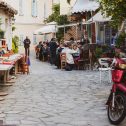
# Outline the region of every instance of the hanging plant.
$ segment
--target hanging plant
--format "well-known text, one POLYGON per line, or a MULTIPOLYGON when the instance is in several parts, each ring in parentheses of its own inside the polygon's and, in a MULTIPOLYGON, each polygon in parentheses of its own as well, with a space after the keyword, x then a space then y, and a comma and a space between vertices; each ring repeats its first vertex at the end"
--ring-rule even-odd
POLYGON ((0 29, 0 39, 3 39, 4 38, 4 34, 5 32, 4 31, 0 29))
POLYGON ((5 33, 1 28, 2 22, 2 18, 0 18, 0 39, 3 39, 4 37, 4 33, 5 33))

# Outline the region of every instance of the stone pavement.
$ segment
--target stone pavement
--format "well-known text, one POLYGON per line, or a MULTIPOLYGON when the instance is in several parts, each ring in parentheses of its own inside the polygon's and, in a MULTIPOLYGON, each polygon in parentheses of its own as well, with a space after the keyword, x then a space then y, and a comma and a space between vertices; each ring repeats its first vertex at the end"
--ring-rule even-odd
MULTIPOLYGON (((55 66, 51 66, 50 64, 41 62, 35 59, 34 55, 31 56, 31 60, 30 75, 17 75, 16 83, 11 87, 5 89, 10 95, 6 96, 4 101, 0 101, 0 120, 2 119, 7 124, 17 124, 17 126, 112 126, 107 119, 106 108, 105 104, 111 85, 104 79, 108 78, 103 78, 103 82, 104 83, 100 84, 99 75, 99 71, 80 71, 82 70, 77 71, 73 70, 74 71, 67 71, 56 69, 55 66)), ((121 126, 125 126, 125 121, 121 126)))

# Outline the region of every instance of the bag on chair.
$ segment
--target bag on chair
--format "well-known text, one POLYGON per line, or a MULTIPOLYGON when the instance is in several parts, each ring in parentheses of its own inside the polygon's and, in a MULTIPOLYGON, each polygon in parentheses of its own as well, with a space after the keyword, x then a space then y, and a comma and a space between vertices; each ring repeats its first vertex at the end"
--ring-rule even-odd
POLYGON ((31 64, 29 56, 26 60, 27 65, 29 65, 30 67, 31 64))

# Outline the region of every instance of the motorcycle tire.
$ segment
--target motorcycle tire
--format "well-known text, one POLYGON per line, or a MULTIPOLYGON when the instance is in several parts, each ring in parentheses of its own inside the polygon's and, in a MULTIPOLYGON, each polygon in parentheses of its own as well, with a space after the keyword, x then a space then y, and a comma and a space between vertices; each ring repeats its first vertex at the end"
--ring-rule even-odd
POLYGON ((111 124, 117 125, 121 123, 124 119, 126 115, 126 96, 124 94, 120 93, 119 93, 115 95, 115 99, 114 102, 115 106, 116 107, 112 108, 112 100, 111 100, 109 105, 108 106, 108 111, 107 112, 108 118, 111 124))

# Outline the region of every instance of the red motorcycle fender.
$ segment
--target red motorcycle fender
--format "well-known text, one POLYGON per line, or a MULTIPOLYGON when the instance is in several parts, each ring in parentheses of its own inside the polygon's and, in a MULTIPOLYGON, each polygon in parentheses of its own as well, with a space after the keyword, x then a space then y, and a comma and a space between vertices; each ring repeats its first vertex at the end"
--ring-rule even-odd
POLYGON ((120 83, 119 85, 118 83, 116 87, 123 92, 126 93, 126 86, 120 83))

